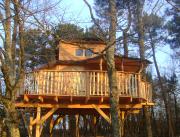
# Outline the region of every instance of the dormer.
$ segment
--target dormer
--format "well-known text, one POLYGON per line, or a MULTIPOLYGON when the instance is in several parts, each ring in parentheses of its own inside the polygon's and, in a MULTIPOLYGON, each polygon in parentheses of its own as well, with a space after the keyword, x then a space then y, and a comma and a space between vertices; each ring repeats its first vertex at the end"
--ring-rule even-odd
POLYGON ((58 60, 65 60, 63 61, 72 60, 74 61, 83 60, 96 57, 97 55, 99 55, 94 53, 99 53, 103 51, 105 48, 105 43, 102 41, 95 39, 97 40, 92 39, 94 40, 74 40, 68 41, 62 40, 59 42, 58 49, 58 60))

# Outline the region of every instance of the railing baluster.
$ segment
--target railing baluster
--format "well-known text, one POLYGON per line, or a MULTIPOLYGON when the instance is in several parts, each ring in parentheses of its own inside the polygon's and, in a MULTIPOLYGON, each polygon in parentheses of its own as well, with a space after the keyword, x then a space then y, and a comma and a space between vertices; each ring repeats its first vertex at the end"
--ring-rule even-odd
POLYGON ((39 73, 36 73, 37 77, 36 85, 37 87, 37 94, 39 94, 39 73))
POLYGON ((137 80, 138 82, 137 74, 135 74, 135 95, 137 98, 138 87, 137 82, 138 84, 137 80))
POLYGON ((63 76, 62 72, 59 72, 60 82, 59 80, 60 84, 59 95, 63 95, 63 92, 62 83, 63 85, 62 74, 63 76))
POLYGON ((88 72, 90 73, 90 92, 89 92, 91 96, 93 88, 91 87, 93 86, 92 79, 92 72, 88 72))
MULTIPOLYGON (((109 95, 109 89, 108 76, 106 71, 60 71, 47 70, 43 71, 39 71, 30 73, 25 75, 25 82, 23 87, 22 85, 23 93, 25 92, 28 94, 52 94, 61 95, 82 96, 105 96, 109 95)), ((117 75, 117 84, 119 95, 121 96, 128 95, 126 96, 138 97, 143 98, 148 100, 146 101, 152 101, 151 95, 152 96, 151 86, 148 82, 144 82, 141 78, 140 74, 129 73, 125 72, 117 72, 116 77, 117 75)), ((18 94, 22 94, 20 90, 18 94)))
POLYGON ((56 92, 57 96, 59 92, 59 85, 60 87, 59 78, 59 72, 57 72, 57 88, 56 92))
POLYGON ((101 92, 101 96, 105 95, 103 93, 103 72, 100 72, 101 80, 100 81, 101 85, 100 83, 101 89, 100 87, 101 92))
POLYGON ((100 95, 99 90, 100 84, 99 86, 100 82, 99 77, 99 72, 97 72, 97 95, 100 95))
POLYGON ((104 91, 106 93, 104 93, 106 97, 107 93, 107 87, 106 89, 107 84, 106 73, 104 73, 104 91))
POLYGON ((93 72, 93 94, 91 95, 95 95, 95 72, 93 72))

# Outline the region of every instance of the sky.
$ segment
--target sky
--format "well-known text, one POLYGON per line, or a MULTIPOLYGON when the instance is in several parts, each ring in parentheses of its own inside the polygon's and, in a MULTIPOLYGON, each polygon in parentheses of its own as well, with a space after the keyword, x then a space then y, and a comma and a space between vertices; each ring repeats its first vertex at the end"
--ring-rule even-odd
MULTIPOLYGON (((86 5, 83 0, 61 0, 57 7, 56 6, 56 11, 52 11, 54 12, 54 16, 53 18, 52 16, 48 19, 53 21, 53 20, 57 23, 58 21, 60 22, 67 23, 71 23, 75 24, 84 28, 87 28, 91 26, 92 25, 91 18, 90 16, 88 7, 86 5), (57 18, 55 18, 56 15, 57 18), (57 19, 58 17, 58 20, 57 19)), ((155 49, 158 51, 157 54, 157 58, 158 64, 162 72, 165 73, 166 73, 167 70, 168 72, 167 65, 168 67, 169 68, 173 66, 168 66, 169 63, 170 65, 171 59, 169 55, 171 53, 171 49, 167 46, 162 47, 155 49)), ((88 0, 88 1, 92 6, 93 4, 93 0, 88 0)), ((147 5, 148 10, 153 5, 147 5)), ((57 2, 60 0, 53 0, 53 1, 49 1, 51 2, 57 2)), ((162 14, 162 11, 159 11, 159 14, 162 14)), ((48 0, 45 0, 45 1, 49 2, 48 0)), ((164 0, 160 0, 158 1, 162 1, 164 0)), ((34 1, 38 2, 36 0, 34 1)), ((151 58, 150 60, 152 60, 151 58)))
MULTIPOLYGON (((84 28, 91 26, 91 20, 88 8, 87 7, 83 1, 84 0, 63 0, 61 4, 62 5, 64 5, 60 8, 65 8, 67 11, 65 17, 65 22, 69 22, 74 23, 84 28)), ((170 54, 172 53, 171 49, 167 46, 163 46, 165 47, 160 47, 156 49, 157 53, 157 61, 162 73, 167 73, 167 71, 169 71, 170 67, 173 67, 167 65, 173 60, 170 58, 170 54), (167 68, 168 66, 168 69, 167 68)), ((93 0, 89 0, 90 3, 93 4, 93 0)), ((159 14, 162 14, 162 11, 159 11, 159 14)), ((153 6, 151 5, 147 5, 147 7, 153 6)), ((150 60, 152 61, 152 57, 150 60)), ((154 68, 153 69, 154 71, 154 68)))
MULTIPOLYGON (((89 10, 83 1, 84 0, 62 0, 61 5, 60 3, 61 7, 61 8, 66 10, 65 13, 66 13, 65 18, 65 22, 71 22, 76 24, 84 28, 91 26, 92 24, 89 12, 89 10)), ((93 0, 88 0, 89 3, 93 4, 93 0)))

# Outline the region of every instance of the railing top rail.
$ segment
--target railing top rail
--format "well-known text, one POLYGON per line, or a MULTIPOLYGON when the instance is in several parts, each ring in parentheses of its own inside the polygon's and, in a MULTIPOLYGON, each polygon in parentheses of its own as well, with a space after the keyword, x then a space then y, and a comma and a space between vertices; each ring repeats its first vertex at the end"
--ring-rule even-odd
MULTIPOLYGON (((107 73, 107 71, 97 70, 43 70, 39 71, 27 72, 26 73, 26 74, 33 73, 46 72, 97 72, 102 73, 104 73, 102 72, 107 73)), ((118 71, 116 72, 118 73, 131 74, 135 74, 139 75, 141 73, 132 72, 118 71)))

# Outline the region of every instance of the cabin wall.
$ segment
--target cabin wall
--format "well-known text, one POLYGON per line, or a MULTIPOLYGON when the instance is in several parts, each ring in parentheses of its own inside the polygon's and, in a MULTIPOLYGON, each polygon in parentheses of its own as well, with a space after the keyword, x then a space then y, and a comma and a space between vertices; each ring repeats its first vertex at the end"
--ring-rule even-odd
POLYGON ((98 55, 95 55, 94 53, 94 55, 90 57, 80 56, 76 56, 76 49, 84 48, 85 49, 91 49, 95 52, 102 52, 100 51, 104 50, 105 46, 104 44, 100 44, 88 43, 84 44, 68 43, 60 42, 59 47, 58 45, 59 49, 59 60, 73 60, 78 61, 76 60, 81 60, 94 57, 98 55))
POLYGON ((55 71, 57 70, 58 71, 81 71, 86 70, 85 66, 73 65, 57 65, 55 66, 50 68, 42 69, 40 70, 43 71, 48 71, 46 70, 51 71, 51 70, 55 71))
MULTIPOLYGON (((87 64, 83 64, 75 65, 71 64, 63 65, 65 64, 57 65, 53 66, 55 67, 50 67, 45 69, 41 69, 41 71, 46 70, 52 71, 50 70, 56 71, 54 70, 63 71, 77 71, 92 70, 101 70, 102 68, 102 71, 107 71, 107 67, 106 64, 103 63, 101 67, 100 64, 101 63, 91 63, 87 64)), ((116 70, 119 71, 130 72, 134 73, 138 73, 139 71, 140 70, 141 70, 140 66, 136 65, 130 65, 126 66, 128 65, 123 66, 120 64, 116 64, 116 70)))
POLYGON ((55 70, 68 71, 81 71, 85 70, 85 67, 84 66, 72 65, 57 65, 55 68, 55 70))

